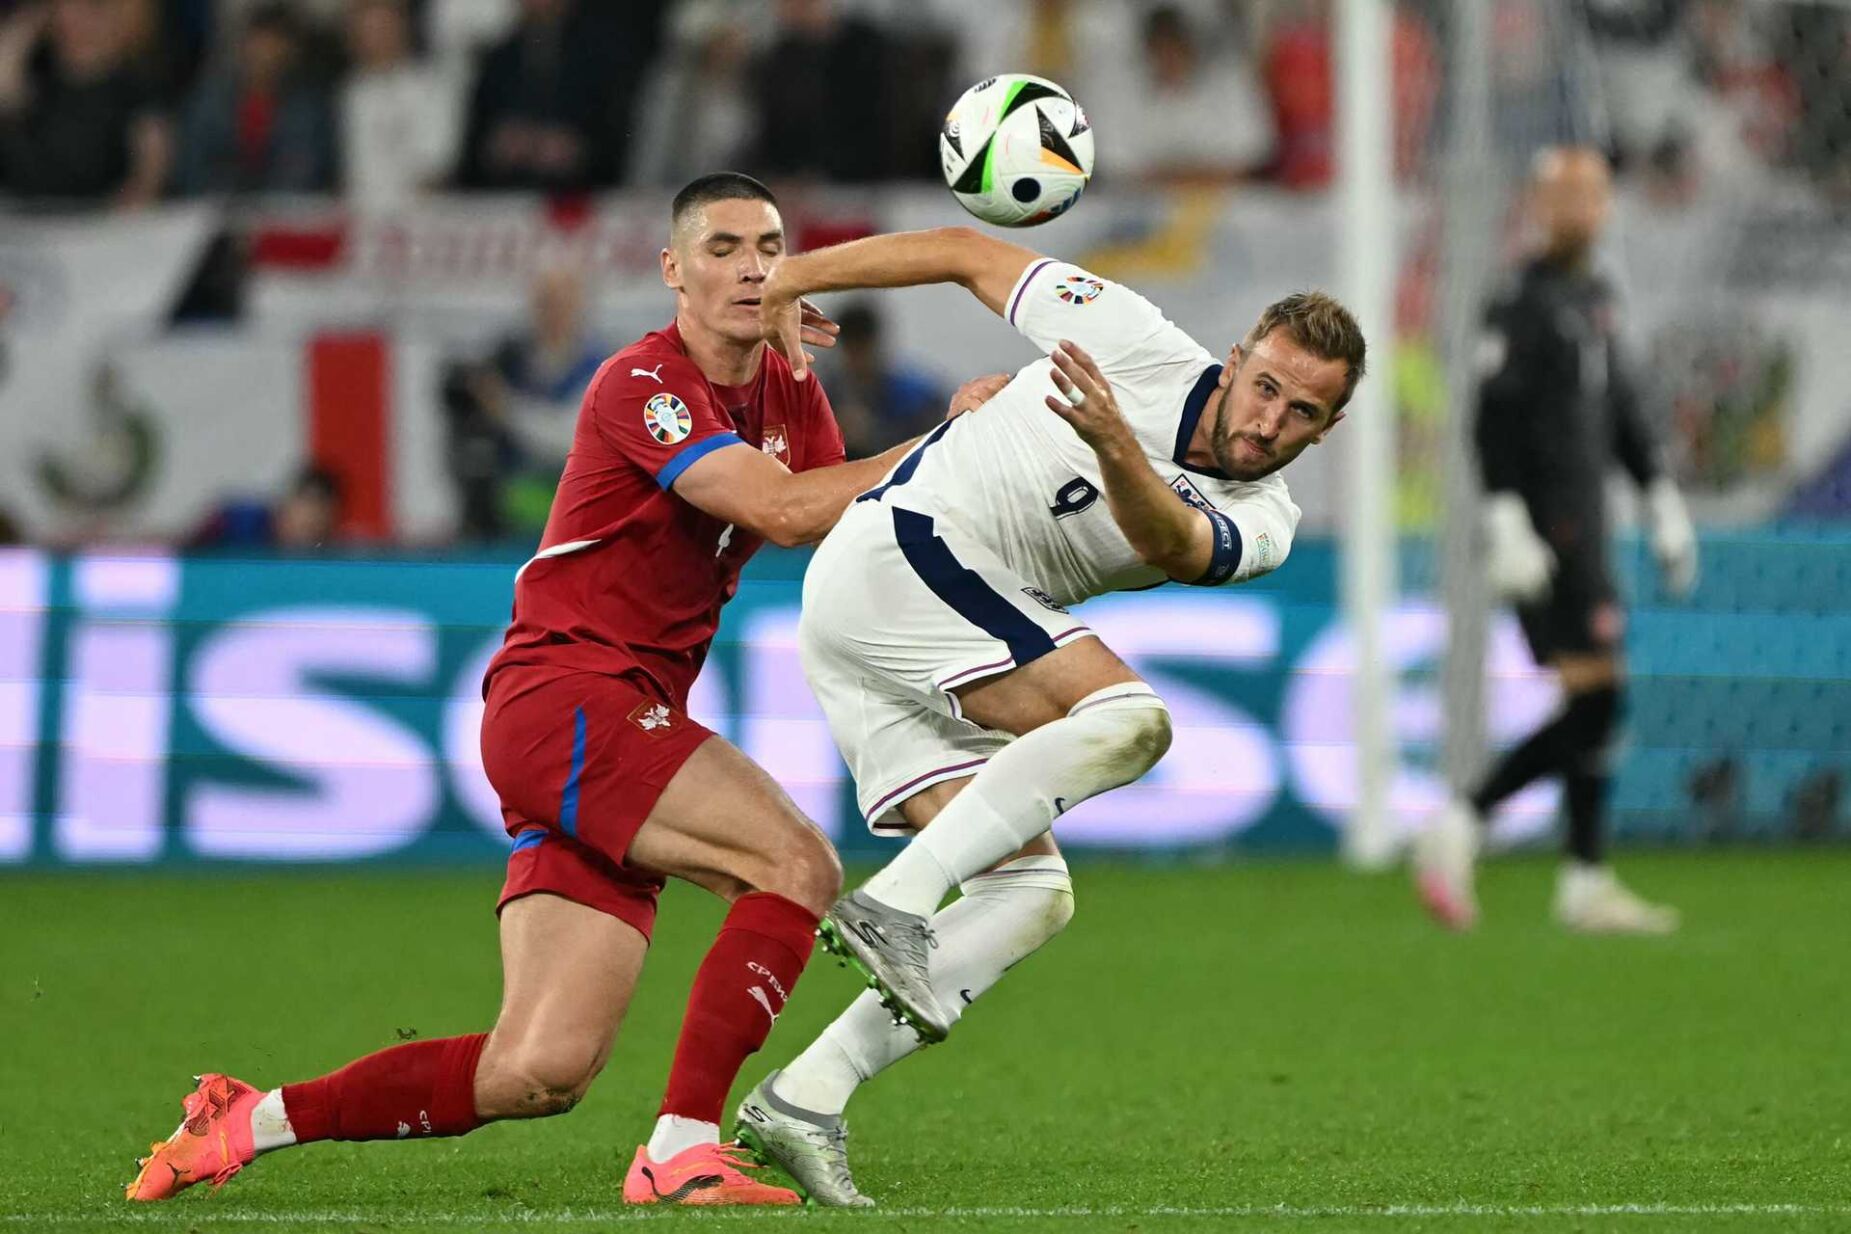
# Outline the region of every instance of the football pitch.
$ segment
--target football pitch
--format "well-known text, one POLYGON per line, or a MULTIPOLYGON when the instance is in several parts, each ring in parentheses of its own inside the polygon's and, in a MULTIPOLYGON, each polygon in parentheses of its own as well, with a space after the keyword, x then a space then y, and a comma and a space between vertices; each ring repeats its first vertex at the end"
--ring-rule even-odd
MULTIPOLYGON (((308 1077, 399 1039, 486 1029, 498 1002, 492 872, 10 874, 0 882, 0 1231, 585 1231, 686 1226, 906 1230, 1846 1230, 1851 1224, 1851 851, 1642 853, 1621 864, 1638 888, 1685 909, 1685 932, 1668 940, 1566 937, 1545 921, 1552 866, 1534 858, 1486 867, 1486 924, 1475 936, 1442 936, 1417 914, 1401 876, 1359 877, 1316 861, 1166 867, 1080 864, 1074 925, 973 1009, 951 1038, 869 1085, 850 1109, 852 1159, 878 1212, 628 1210, 618 1201, 623 1170, 653 1117, 688 982, 721 912, 697 892, 671 890, 649 967, 609 1067, 574 1114, 438 1142, 320 1145, 259 1160, 215 1197, 198 1188, 161 1207, 133 1208, 119 1198, 137 1154, 172 1129, 192 1072, 221 1069, 264 1086, 308 1077)), ((795 1052, 854 993, 848 976, 820 955, 739 1091, 795 1052)))

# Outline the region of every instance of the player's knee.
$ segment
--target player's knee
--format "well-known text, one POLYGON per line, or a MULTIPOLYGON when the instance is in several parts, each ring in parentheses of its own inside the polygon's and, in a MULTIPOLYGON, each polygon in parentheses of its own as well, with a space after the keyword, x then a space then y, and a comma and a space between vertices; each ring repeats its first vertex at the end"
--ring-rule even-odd
POLYGON ((844 876, 839 857, 832 845, 814 828, 804 827, 805 839, 799 846, 788 872, 793 885, 788 897, 820 912, 834 903, 842 891, 844 876))
POLYGON ((772 892, 803 905, 820 914, 833 904, 842 892, 843 872, 838 855, 825 837, 813 827, 799 820, 793 820, 785 835, 754 860, 752 872, 742 879, 747 890, 772 892))
POLYGON ((1117 784, 1133 782, 1156 765, 1170 748, 1173 738, 1173 721, 1165 703, 1147 685, 1140 683, 1110 687, 1081 700, 1069 713, 1070 718, 1084 718, 1117 784))

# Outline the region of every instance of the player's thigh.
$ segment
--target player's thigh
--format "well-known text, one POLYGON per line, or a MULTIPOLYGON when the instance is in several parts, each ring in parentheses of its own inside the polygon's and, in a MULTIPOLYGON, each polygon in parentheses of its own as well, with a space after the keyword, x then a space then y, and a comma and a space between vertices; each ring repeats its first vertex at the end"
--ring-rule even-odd
POLYGON ((1110 686, 1143 680, 1096 636, 1077 638, 1003 674, 956 688, 962 716, 984 727, 1020 735, 1066 716, 1073 707, 1092 693, 1110 686))
MULTIPOLYGON (((908 828, 915 833, 923 830, 935 819, 960 791, 970 783, 972 776, 934 785, 899 804, 898 811, 908 828)), ((1061 856, 1052 831, 1036 837, 998 864, 1002 865, 1023 857, 1036 856, 1061 856)))
POLYGON ((750 891, 772 891, 820 913, 830 905, 840 890, 841 868, 830 842, 764 770, 722 738, 712 737, 695 750, 667 784, 631 842, 627 857, 632 864, 693 882, 729 900, 750 891))
POLYGON ((504 988, 501 1009, 479 1064, 476 1083, 478 1111, 495 1118, 560 1112, 574 1104, 605 1063, 639 977, 648 948, 646 936, 634 926, 604 912, 551 893, 535 893, 508 902, 499 913, 504 988))

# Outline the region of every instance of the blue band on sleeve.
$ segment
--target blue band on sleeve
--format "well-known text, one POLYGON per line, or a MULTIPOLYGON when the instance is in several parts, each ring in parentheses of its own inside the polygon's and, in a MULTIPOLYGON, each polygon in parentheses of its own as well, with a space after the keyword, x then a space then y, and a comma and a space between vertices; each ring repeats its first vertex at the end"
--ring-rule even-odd
POLYGON ((1238 527, 1229 516, 1218 511, 1206 510, 1201 511, 1209 521, 1214 538, 1210 561, 1207 571, 1191 585, 1216 586, 1228 581, 1238 569, 1242 558, 1242 540, 1238 527))
POLYGON ((690 443, 673 456, 655 475, 661 489, 668 490, 686 469, 695 462, 716 450, 727 446, 747 444, 734 433, 722 432, 690 443))

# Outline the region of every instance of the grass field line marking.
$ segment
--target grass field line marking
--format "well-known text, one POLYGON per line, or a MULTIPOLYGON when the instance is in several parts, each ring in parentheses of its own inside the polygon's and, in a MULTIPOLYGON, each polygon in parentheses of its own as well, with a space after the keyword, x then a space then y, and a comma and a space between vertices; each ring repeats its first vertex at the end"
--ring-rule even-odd
MULTIPOLYGON (((1359 1205, 1135 1206, 975 1206, 938 1208, 914 1206, 877 1209, 857 1216, 916 1218, 1108 1218, 1149 1217, 1353 1219, 1361 1218, 1666 1216, 1670 1217, 1851 1215, 1851 1204, 1757 1203, 1684 1204, 1654 1203, 1511 1205, 1476 1203, 1359 1205)), ((660 1207, 516 1210, 503 1213, 384 1212, 380 1211, 209 1211, 190 1204, 160 1208, 86 1213, 2 1214, 0 1222, 11 1224, 79 1224, 104 1220, 135 1224, 236 1225, 331 1224, 422 1226, 516 1226, 649 1220, 664 1215, 660 1207)), ((706 1218, 764 1219, 785 1212, 812 1216, 819 1210, 705 1209, 706 1218)))

